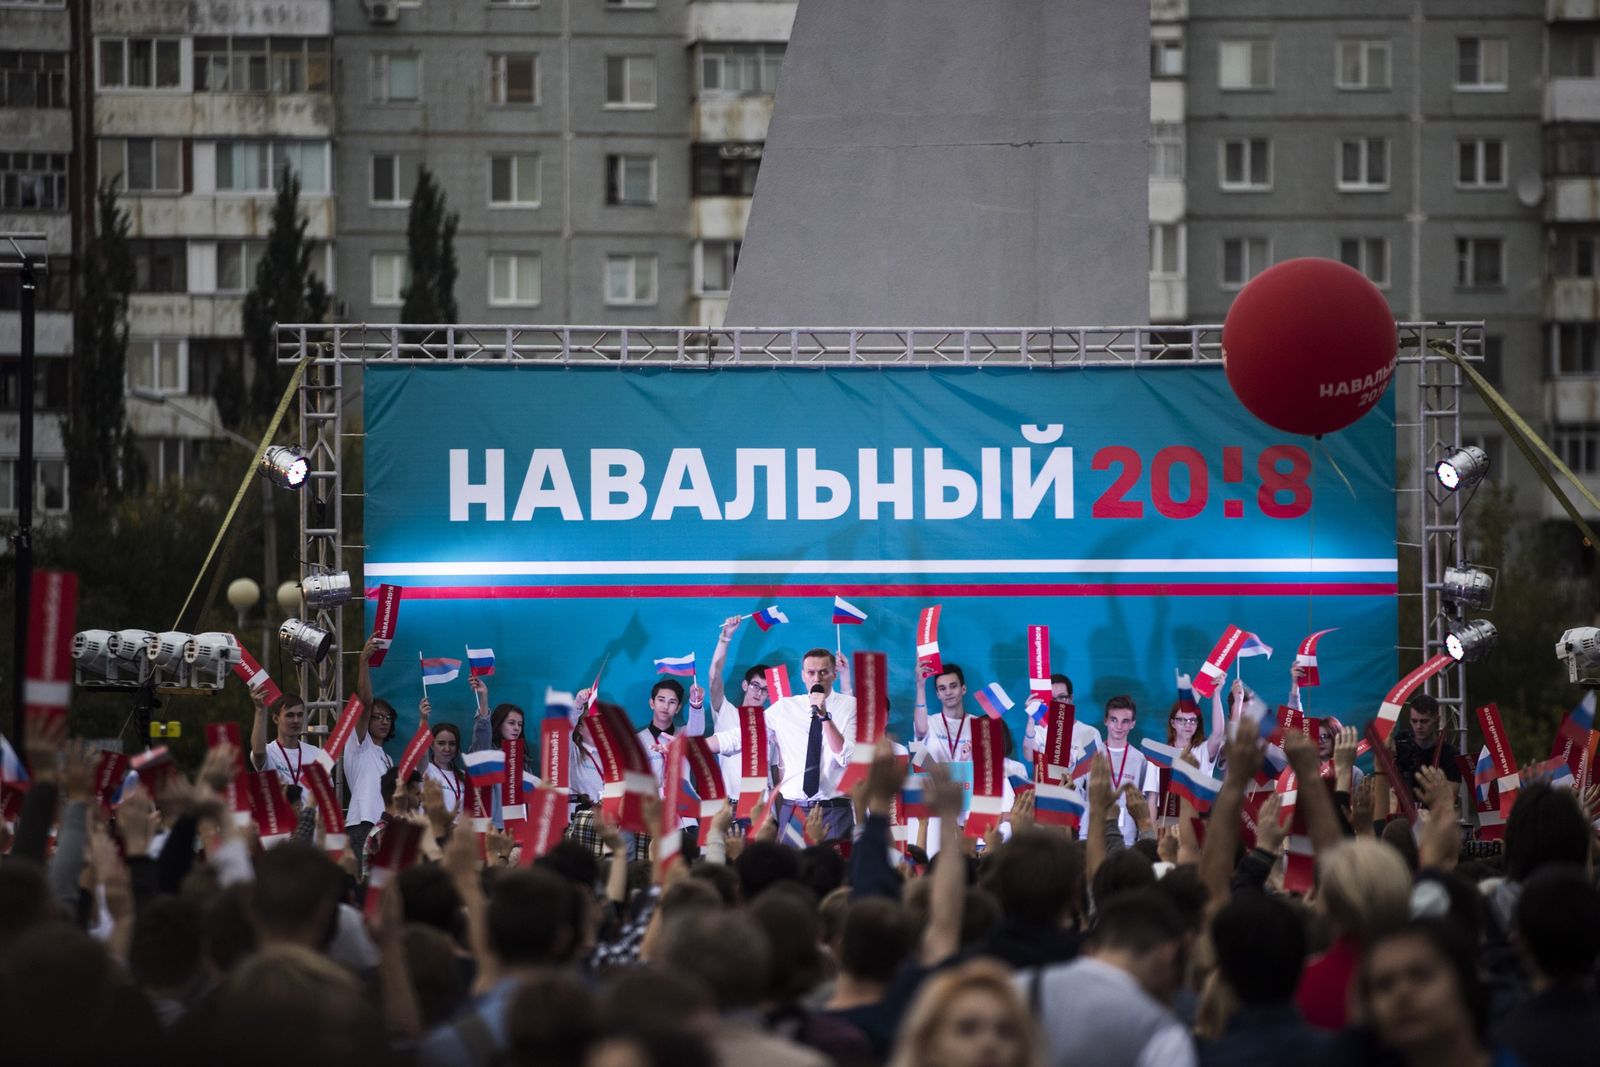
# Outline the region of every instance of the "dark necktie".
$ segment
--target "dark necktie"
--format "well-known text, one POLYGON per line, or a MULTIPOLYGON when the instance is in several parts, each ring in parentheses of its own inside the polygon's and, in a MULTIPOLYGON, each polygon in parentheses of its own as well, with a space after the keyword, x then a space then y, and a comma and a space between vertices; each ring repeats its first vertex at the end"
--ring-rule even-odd
POLYGON ((813 712, 811 719, 807 744, 805 768, 803 778, 803 792, 807 798, 814 797, 820 790, 823 720, 813 712))

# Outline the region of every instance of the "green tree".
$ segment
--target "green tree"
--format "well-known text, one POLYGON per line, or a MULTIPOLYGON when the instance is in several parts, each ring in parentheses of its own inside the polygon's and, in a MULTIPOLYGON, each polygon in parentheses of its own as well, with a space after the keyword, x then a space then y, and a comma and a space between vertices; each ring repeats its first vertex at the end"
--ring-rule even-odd
POLYGON ((72 402, 62 425, 75 510, 96 509, 120 496, 137 478, 136 454, 129 447, 124 389, 128 336, 127 313, 134 272, 128 243, 129 217, 118 205, 115 189, 106 184, 97 193, 97 230, 81 262, 80 288, 75 307, 75 348, 69 367, 72 402))
POLYGON ((459 270, 454 249, 454 239, 460 215, 448 211, 445 193, 426 167, 419 169, 417 185, 411 201, 408 225, 408 251, 410 278, 403 295, 402 321, 407 323, 452 324, 457 320, 458 310, 453 291, 459 270))
MULTIPOLYGON (((265 253, 258 265, 252 291, 246 297, 243 312, 243 331, 255 373, 251 397, 253 410, 263 415, 273 410, 287 382, 290 370, 278 362, 275 323, 324 322, 330 303, 326 285, 311 268, 312 247, 305 236, 309 221, 299 211, 300 181, 286 165, 279 177, 265 253)), ((239 384, 223 382, 223 398, 232 406, 239 384)))

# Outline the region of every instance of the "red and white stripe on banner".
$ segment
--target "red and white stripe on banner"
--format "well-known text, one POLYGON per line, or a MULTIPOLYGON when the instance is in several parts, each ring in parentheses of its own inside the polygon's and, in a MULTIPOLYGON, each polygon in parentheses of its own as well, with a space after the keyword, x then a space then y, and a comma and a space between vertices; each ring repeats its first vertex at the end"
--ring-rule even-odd
POLYGON ((1373 723, 1380 740, 1387 740, 1398 721, 1401 709, 1414 692, 1441 670, 1456 662, 1450 655, 1442 653, 1427 661, 1402 678, 1387 694, 1373 723))
POLYGON ((926 665, 936 672, 942 669, 938 639, 938 627, 942 606, 935 605, 922 609, 918 622, 916 651, 918 666, 926 665))
POLYGON ((1075 726, 1075 706, 1067 699, 1052 699, 1046 711, 1046 738, 1043 762, 1043 780, 1053 783, 1064 783, 1070 780, 1073 760, 1073 749, 1072 738, 1075 726))
POLYGON ((695 792, 701 799, 698 813, 699 833, 698 841, 703 847, 708 837, 713 819, 728 804, 728 793, 722 775, 720 766, 704 737, 683 735, 684 750, 688 773, 695 792))
POLYGON ((570 768, 569 757, 573 727, 571 720, 563 716, 543 718, 540 728, 541 760, 543 788, 558 794, 562 800, 559 811, 555 816, 563 831, 569 820, 570 780, 570 768))
POLYGON ((381 584, 376 593, 376 618, 372 636, 378 638, 378 643, 370 662, 371 667, 381 666, 391 645, 397 626, 399 609, 402 596, 402 587, 388 584, 381 584))
POLYGON ((379 912, 382 891, 399 871, 403 870, 413 862, 417 854, 422 831, 422 825, 405 820, 393 820, 385 824, 369 875, 363 910, 368 917, 374 916, 379 912))
POLYGON ((263 846, 268 847, 288 839, 296 827, 295 812, 285 796, 281 781, 274 770, 245 774, 252 816, 256 823, 263 846))
POLYGON ((231 744, 235 751, 235 772, 227 787, 225 797, 237 826, 247 826, 253 819, 248 791, 244 778, 247 771, 240 736, 239 726, 235 721, 216 723, 208 723, 205 727, 205 735, 208 748, 215 749, 224 744, 231 744))
POLYGON ((979 838, 998 825, 1005 814, 1004 801, 1004 755, 1001 721, 982 716, 969 716, 973 764, 972 796, 964 832, 967 837, 979 838))
POLYGON ((480 860, 487 857, 486 835, 491 826, 492 798, 494 786, 484 786, 478 787, 467 785, 465 802, 469 807, 470 830, 476 835, 480 860))
MULTIPOLYGON (((651 829, 656 843, 655 867, 664 873, 681 860, 682 836, 680 829, 680 817, 675 803, 663 803, 659 806, 658 825, 651 829)), ((682 792, 684 768, 686 761, 687 735, 677 734, 669 745, 663 759, 662 796, 676 799, 682 792)))
POLYGON ((551 850, 561 839, 568 823, 568 800, 566 792, 544 787, 535 788, 526 803, 528 815, 516 829, 522 846, 519 864, 526 867, 551 850))
POLYGON ((513 822, 528 817, 524 795, 523 771, 525 763, 525 748, 521 738, 501 741, 500 746, 503 752, 506 778, 498 787, 501 805, 501 821, 508 825, 513 822))
POLYGON ((33 572, 30 587, 30 614, 24 677, 24 704, 27 712, 34 713, 48 709, 66 710, 70 703, 72 668, 71 651, 74 632, 77 595, 77 574, 65 571, 44 570, 33 572))
POLYGON ((232 666, 233 673, 244 681, 251 692, 261 691, 265 705, 270 708, 282 699, 282 692, 265 670, 255 659, 246 646, 233 635, 240 652, 240 661, 232 666))
POLYGON ((742 820, 752 818, 755 807, 768 789, 769 767, 768 736, 765 721, 765 709, 759 706, 743 706, 738 709, 741 739, 740 759, 741 765, 741 777, 735 815, 742 820))
POLYGON ((1049 652, 1049 628, 1044 625, 1030 625, 1027 629, 1027 638, 1029 665, 1030 698, 1047 703, 1053 698, 1049 652))
POLYGON ((353 733, 356 721, 361 712, 362 705, 358 694, 352 693, 349 697, 334 726, 323 749, 334 760, 339 759, 348 740, 353 733))
POLYGON ((1213 696, 1235 659, 1244 634, 1240 628, 1230 623, 1193 679, 1193 689, 1198 696, 1206 698, 1213 696))
MULTIPOLYGON (((622 829, 645 833, 653 832, 644 813, 645 800, 657 793, 657 783, 647 758, 624 712, 617 705, 602 703, 595 706, 591 726, 604 782, 602 789, 602 808, 605 815, 622 829)), ((676 805, 662 805, 674 811, 676 805)))
POLYGON ((1318 643, 1321 637, 1339 628, 1335 627, 1316 632, 1305 638, 1297 649, 1295 666, 1302 668, 1302 674, 1298 685, 1303 688, 1320 686, 1320 676, 1317 649, 1318 643))
POLYGON ((114 798, 121 789, 128 772, 129 760, 125 754, 104 750, 99 753, 93 779, 94 792, 100 805, 107 810, 112 810, 114 798))
POLYGON ((324 837, 324 849, 337 861, 348 842, 344 830, 343 815, 331 777, 320 763, 313 762, 302 769, 301 781, 316 806, 319 821, 324 837))
POLYGON ((881 652, 854 652, 856 710, 854 748, 838 787, 840 794, 847 794, 856 783, 864 781, 873 758, 875 745, 886 729, 888 708, 886 655, 881 652))
POLYGON ((1516 800, 1520 786, 1520 779, 1509 741, 1506 736, 1496 704, 1491 703, 1478 708, 1477 715, 1494 768, 1500 814, 1507 819, 1516 800))

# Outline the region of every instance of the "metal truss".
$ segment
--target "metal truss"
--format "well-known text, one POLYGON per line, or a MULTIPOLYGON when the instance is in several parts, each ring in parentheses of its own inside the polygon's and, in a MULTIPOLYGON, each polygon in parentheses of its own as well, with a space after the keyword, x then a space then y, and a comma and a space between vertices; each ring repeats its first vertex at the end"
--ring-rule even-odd
MULTIPOLYGON (((278 326, 279 359, 286 364, 309 360, 300 399, 300 444, 310 464, 309 490, 301 496, 300 555, 303 577, 343 569, 346 548, 361 553, 365 546, 344 544, 342 530, 343 372, 347 365, 383 364, 496 363, 682 366, 686 368, 871 366, 914 369, 973 366, 1178 368, 1222 359, 1221 324, 1018 328, 724 328, 536 325, 294 324, 278 326)), ((1420 588, 1401 593, 1422 598, 1421 646, 1424 659, 1441 650, 1450 623, 1440 591, 1444 567, 1461 563, 1461 499, 1439 488, 1432 465, 1460 442, 1462 380, 1458 369, 1428 347, 1430 342, 1449 339, 1467 358, 1482 359, 1482 322, 1399 322, 1400 362, 1415 382, 1397 381, 1397 427, 1415 429, 1414 453, 1401 471, 1402 531, 1396 552, 1416 551, 1420 588)), ((343 658, 359 649, 359 636, 346 647, 342 606, 319 610, 314 623, 335 635, 332 650, 320 666, 301 665, 300 681, 315 732, 326 732, 344 704, 343 658)), ((1465 750, 1465 671, 1460 665, 1435 677, 1436 696, 1453 714, 1465 750)))

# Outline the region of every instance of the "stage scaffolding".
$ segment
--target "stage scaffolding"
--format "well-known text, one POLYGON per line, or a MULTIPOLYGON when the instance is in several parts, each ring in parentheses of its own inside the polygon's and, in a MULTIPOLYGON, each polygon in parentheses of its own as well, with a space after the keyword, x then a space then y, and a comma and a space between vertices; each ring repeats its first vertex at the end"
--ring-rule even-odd
MULTIPOLYGON (((505 325, 300 324, 278 326, 279 362, 308 362, 298 404, 298 438, 311 469, 300 507, 300 576, 359 569, 365 546, 344 542, 342 501, 364 495, 345 487, 342 460, 345 440, 362 436, 361 428, 345 432, 346 369, 365 364, 499 363, 673 367, 688 373, 735 367, 874 367, 911 370, 942 367, 1029 366, 1044 371, 1108 366, 1155 374, 1221 358, 1221 325, 1127 326, 1064 328, 724 328, 505 325)), ((1449 342, 1471 360, 1483 358, 1482 322, 1408 322, 1398 324, 1401 367, 1395 378, 1397 444, 1401 459, 1396 488, 1400 535, 1395 548, 1400 564, 1402 603, 1420 602, 1418 646, 1397 645, 1409 664, 1441 652, 1451 623, 1440 591, 1444 568, 1463 563, 1461 497, 1440 488, 1432 466, 1461 442, 1462 384, 1461 370, 1429 347, 1436 342, 1449 342)), ((345 702, 343 657, 357 654, 364 639, 363 613, 352 603, 355 629, 347 634, 344 606, 319 609, 311 621, 335 635, 331 651, 321 665, 299 665, 299 688, 307 698, 313 732, 327 732, 345 702)), ((1428 684, 1453 719, 1461 751, 1466 751, 1465 670, 1459 663, 1428 684)))

